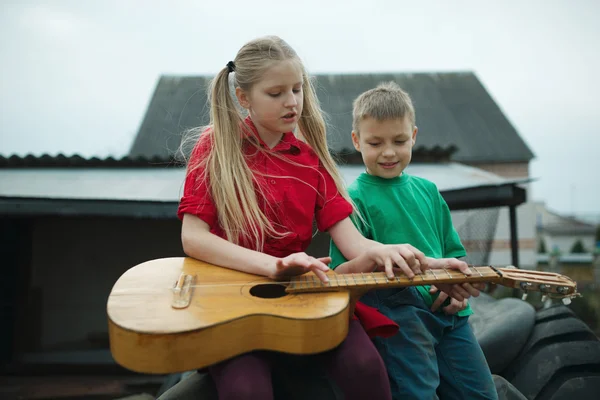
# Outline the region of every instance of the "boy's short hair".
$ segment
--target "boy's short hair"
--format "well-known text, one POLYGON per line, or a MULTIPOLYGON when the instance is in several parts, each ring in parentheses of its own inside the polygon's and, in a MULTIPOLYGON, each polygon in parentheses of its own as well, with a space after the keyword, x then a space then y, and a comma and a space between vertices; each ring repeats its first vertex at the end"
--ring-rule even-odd
POLYGON ((359 122, 366 118, 372 118, 376 120, 381 121, 396 119, 404 119, 407 115, 413 127, 415 124, 415 113, 411 98, 399 85, 394 82, 388 82, 379 85, 375 88, 362 93, 353 103, 353 131, 359 135, 359 122))

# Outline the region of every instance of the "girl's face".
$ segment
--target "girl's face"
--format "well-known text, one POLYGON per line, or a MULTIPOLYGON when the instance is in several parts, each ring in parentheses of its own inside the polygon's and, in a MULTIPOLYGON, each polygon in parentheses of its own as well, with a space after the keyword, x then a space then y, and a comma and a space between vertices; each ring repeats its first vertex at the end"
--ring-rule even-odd
POLYGON ((253 85, 248 92, 236 87, 236 95, 241 105, 248 110, 251 118, 256 127, 261 138, 270 148, 274 147, 279 141, 284 133, 293 131, 296 127, 303 109, 303 78, 302 71, 296 60, 287 60, 276 62, 265 70, 261 79, 253 85))

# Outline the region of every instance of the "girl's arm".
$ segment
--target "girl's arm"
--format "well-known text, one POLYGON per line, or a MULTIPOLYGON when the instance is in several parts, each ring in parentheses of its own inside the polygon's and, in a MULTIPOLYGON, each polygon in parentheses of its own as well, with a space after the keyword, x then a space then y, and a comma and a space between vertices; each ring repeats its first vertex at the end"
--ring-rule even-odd
POLYGON ((284 258, 278 258, 234 244, 211 233, 209 225, 201 219, 191 214, 184 214, 182 228, 182 243, 185 254, 193 258, 213 264, 249 273, 266 276, 272 279, 278 279, 283 277, 302 274, 311 270, 324 282, 329 281, 324 273, 330 270, 325 263, 330 261, 328 257, 316 259, 303 253, 296 253, 284 258))

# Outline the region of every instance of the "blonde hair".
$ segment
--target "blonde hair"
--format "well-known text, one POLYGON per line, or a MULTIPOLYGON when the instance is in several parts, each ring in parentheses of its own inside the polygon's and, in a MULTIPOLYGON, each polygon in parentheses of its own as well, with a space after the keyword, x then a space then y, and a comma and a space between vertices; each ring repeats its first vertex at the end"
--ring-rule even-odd
POLYGON ((353 101, 353 131, 359 135, 359 123, 366 118, 372 118, 376 120, 381 121, 396 119, 401 119, 408 117, 413 127, 416 122, 415 111, 410 97, 395 81, 381 84, 375 88, 363 93, 353 101))
MULTIPOLYGON (((229 63, 212 79, 210 87, 210 128, 207 132, 211 137, 212 144, 208 152, 195 160, 191 159, 188 165, 188 174, 198 169, 202 169, 199 179, 208 179, 209 190, 217 210, 219 223, 229 241, 239 244, 239 237, 246 243, 251 243, 255 250, 262 251, 265 236, 280 237, 288 233, 278 232, 260 208, 255 191, 255 176, 246 162, 243 150, 243 138, 248 128, 232 95, 232 88, 229 83, 230 71, 229 63)), ((302 140, 312 148, 327 171, 332 177, 340 194, 352 204, 346 190, 341 176, 329 151, 326 138, 326 126, 321 109, 312 84, 297 54, 284 40, 274 36, 267 36, 246 43, 238 52, 234 60, 234 85, 247 93, 263 76, 264 72, 276 62, 291 60, 295 61, 301 70, 303 77, 303 110, 300 116, 298 126, 302 140)))

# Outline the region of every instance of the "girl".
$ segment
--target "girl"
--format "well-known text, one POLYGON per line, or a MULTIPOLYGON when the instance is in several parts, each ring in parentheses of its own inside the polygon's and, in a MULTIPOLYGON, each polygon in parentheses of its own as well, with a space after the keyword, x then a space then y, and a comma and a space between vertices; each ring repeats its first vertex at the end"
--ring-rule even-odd
MULTIPOLYGON (((384 266, 391 277, 393 266, 412 276, 426 267, 427 261, 421 252, 409 245, 382 245, 363 238, 349 218, 354 209, 327 148, 325 123, 311 83, 298 56, 286 42, 276 37, 266 37, 249 42, 241 48, 234 60, 218 73, 211 85, 211 124, 198 141, 190 158, 183 196, 178 211, 182 224, 182 243, 186 255, 214 264, 276 279, 312 271, 326 283, 329 258, 313 258, 304 253, 311 240, 313 218, 321 231, 327 231, 348 260, 348 270, 372 270, 374 265, 384 266), (232 74, 234 83, 236 103, 229 82, 232 74), (238 105, 248 112, 245 119, 239 114, 238 105)), ((391 399, 390 389, 384 365, 374 346, 358 321, 352 320, 346 341, 333 350, 317 356, 348 399, 391 399)), ((272 399, 271 371, 272 360, 268 352, 252 352, 209 367, 221 399, 272 399)))

